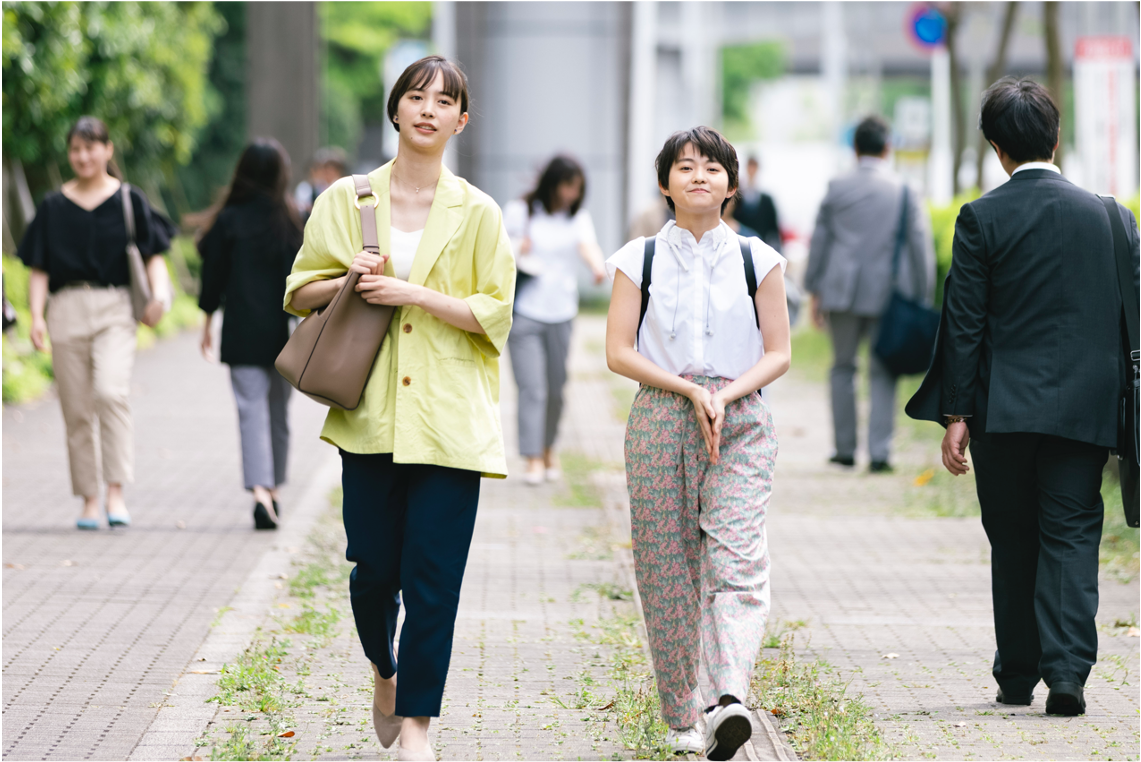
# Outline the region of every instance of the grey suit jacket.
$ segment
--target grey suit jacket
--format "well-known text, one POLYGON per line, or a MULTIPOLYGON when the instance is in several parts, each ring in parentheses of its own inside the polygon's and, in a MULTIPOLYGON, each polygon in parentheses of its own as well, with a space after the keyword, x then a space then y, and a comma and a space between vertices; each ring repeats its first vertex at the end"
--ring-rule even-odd
MULTIPOLYGON (((862 165, 852 172, 832 180, 820 208, 811 242, 805 285, 807 290, 820 298, 822 311, 846 312, 862 316, 878 316, 885 310, 892 291, 891 273, 892 259, 901 214, 902 182, 886 169, 862 165)), ((909 192, 908 229, 901 257, 898 285, 904 295, 931 305, 933 300, 935 280, 935 260, 927 213, 917 193, 913 190, 909 192)))

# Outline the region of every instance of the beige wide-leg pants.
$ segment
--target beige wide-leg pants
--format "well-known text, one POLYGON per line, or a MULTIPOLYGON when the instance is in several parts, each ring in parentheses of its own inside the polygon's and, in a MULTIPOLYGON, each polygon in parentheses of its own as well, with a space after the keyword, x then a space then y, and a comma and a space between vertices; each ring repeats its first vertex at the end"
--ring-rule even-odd
POLYGON ((136 329, 127 288, 68 286, 53 294, 48 301, 46 321, 52 348, 52 362, 66 428, 73 495, 92 497, 99 495, 100 460, 104 484, 133 482, 133 428, 128 399, 136 345, 136 329))

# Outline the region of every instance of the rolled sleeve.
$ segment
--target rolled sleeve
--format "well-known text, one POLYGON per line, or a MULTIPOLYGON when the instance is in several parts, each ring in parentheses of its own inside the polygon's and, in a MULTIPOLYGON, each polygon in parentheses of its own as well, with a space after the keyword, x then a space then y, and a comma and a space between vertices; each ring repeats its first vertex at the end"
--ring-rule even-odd
POLYGON ((287 313, 304 318, 312 311, 294 308, 291 304, 293 294, 301 287, 313 281, 340 277, 349 270, 359 246, 354 239, 350 225, 345 224, 340 213, 343 209, 351 208, 351 197, 347 197, 347 193, 352 193, 351 178, 347 178, 336 183, 319 196, 314 204, 312 213, 305 227, 303 243, 295 259, 290 273, 286 280, 283 308, 287 313))
POLYGON ((499 357, 505 345, 511 328, 516 274, 515 263, 507 233, 499 208, 491 204, 485 211, 476 236, 474 260, 474 293, 464 299, 485 334, 467 333, 480 352, 490 357, 499 357))

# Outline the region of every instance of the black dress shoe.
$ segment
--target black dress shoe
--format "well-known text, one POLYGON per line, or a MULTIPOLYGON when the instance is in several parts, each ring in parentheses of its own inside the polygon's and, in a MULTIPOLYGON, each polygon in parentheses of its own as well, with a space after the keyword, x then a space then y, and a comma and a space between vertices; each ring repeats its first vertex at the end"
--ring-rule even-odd
POLYGON ((255 524, 255 528, 259 530, 272 530, 278 528, 275 511, 256 501, 253 513, 255 524))
POLYGON ((829 458, 829 463, 849 467, 855 466, 854 457, 847 457, 836 455, 829 458))
POLYGON ((869 473, 892 473, 894 470, 888 461, 872 461, 869 466, 869 473))
POLYGON ((1081 684, 1074 682, 1057 682, 1050 686, 1045 708, 1046 714, 1070 716, 1076 716, 1085 713, 1086 707, 1084 696, 1084 690, 1081 684))
POLYGON ((1034 698, 1033 693, 1025 694, 1006 694, 1000 686, 997 693, 996 702, 1009 705, 1028 706, 1032 704, 1034 698))

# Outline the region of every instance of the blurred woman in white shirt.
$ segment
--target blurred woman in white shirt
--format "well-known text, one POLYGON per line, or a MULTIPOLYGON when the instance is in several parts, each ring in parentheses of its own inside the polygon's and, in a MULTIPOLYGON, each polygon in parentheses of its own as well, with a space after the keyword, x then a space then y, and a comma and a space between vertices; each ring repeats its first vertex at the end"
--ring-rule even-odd
POLYGON ((536 187, 521 199, 509 202, 504 209, 504 223, 517 256, 518 270, 513 326, 508 343, 513 370, 518 388, 518 418, 520 454, 527 460, 526 483, 534 485, 560 478, 560 470, 554 448, 563 405, 563 390, 573 321, 578 311, 578 264, 581 259, 590 268, 596 285, 605 280, 606 272, 590 214, 582 205, 586 194, 585 173, 577 161, 567 156, 556 156, 544 167, 536 187))

